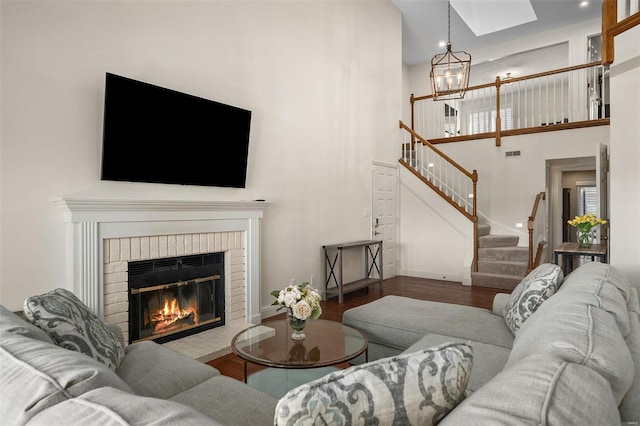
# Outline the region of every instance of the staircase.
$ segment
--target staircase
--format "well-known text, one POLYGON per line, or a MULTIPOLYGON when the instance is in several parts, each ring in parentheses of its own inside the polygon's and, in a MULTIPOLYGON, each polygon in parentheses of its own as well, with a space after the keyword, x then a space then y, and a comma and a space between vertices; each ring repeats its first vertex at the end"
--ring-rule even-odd
POLYGON ((519 236, 503 235, 490 235, 490 225, 478 224, 478 272, 471 272, 472 286, 499 288, 510 291, 514 289, 525 276, 528 264, 528 247, 517 247, 519 236))

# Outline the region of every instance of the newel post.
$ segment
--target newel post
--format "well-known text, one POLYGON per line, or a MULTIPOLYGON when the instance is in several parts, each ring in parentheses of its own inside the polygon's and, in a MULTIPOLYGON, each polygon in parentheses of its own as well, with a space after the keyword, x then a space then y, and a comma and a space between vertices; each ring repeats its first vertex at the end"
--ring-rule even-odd
MULTIPOLYGON (((410 96, 411 110, 411 128, 414 132, 415 130, 414 107, 415 99, 413 92, 410 96)), ((411 138, 411 150, 412 152, 415 148, 415 137, 412 133, 411 138)))

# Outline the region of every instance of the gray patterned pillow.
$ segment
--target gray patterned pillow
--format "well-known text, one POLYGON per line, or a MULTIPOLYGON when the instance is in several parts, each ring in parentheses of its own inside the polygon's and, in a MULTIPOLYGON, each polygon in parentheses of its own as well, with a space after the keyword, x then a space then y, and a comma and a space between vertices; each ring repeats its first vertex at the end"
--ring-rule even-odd
POLYGON ((338 425, 365 424, 432 425, 438 422, 463 399, 473 361, 471 346, 463 343, 447 343, 436 347, 420 351, 382 359, 336 372, 291 390, 278 402, 275 413, 274 424, 279 425, 325 424, 338 425))
POLYGON ((542 303, 556 292, 560 286, 564 277, 561 268, 554 264, 546 263, 540 265, 529 273, 516 287, 511 294, 510 300, 505 304, 503 315, 506 325, 514 335, 527 318, 529 318, 542 303))
POLYGON ((105 325, 87 306, 70 291, 59 288, 48 293, 30 297, 25 301, 23 310, 27 319, 45 331, 56 345, 85 354, 108 366, 115 371, 124 357, 124 349, 118 337, 108 329, 105 325))

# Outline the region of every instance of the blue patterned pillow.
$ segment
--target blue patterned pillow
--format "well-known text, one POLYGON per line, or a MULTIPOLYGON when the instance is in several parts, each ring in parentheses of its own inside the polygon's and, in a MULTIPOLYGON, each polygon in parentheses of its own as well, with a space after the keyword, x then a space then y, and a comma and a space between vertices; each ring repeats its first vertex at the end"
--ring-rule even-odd
POLYGON ((321 424, 342 425, 361 424, 432 425, 437 423, 463 399, 470 374, 473 359, 471 347, 463 343, 448 343, 433 348, 383 359, 341 370, 289 391, 277 404, 274 421, 274 425, 311 425, 321 424))
POLYGON ((57 346, 83 353, 106 365, 114 371, 120 364, 124 357, 124 349, 118 337, 79 299, 70 291, 59 288, 48 293, 30 297, 25 301, 23 310, 27 319, 45 331, 57 346))
POLYGON ((516 287, 511 294, 510 300, 505 304, 503 315, 506 325, 514 335, 527 318, 529 318, 542 303, 556 292, 560 286, 564 277, 561 268, 554 264, 546 263, 540 265, 529 273, 516 287))

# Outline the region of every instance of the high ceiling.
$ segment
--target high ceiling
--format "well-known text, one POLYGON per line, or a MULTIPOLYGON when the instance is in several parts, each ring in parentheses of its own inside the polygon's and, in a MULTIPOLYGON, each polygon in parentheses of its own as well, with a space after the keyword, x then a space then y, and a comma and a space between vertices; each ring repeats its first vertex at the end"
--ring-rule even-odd
MULTIPOLYGON (((478 36, 467 25, 459 16, 454 5, 465 6, 470 10, 494 11, 489 13, 489 18, 493 15, 499 17, 496 24, 512 21, 522 15, 511 11, 513 19, 499 15, 512 8, 512 3, 522 3, 524 0, 451 0, 451 41, 453 50, 465 50, 473 55, 473 50, 493 45, 502 42, 528 36, 577 23, 601 18, 601 0, 589 0, 587 5, 581 7, 582 0, 529 0, 537 19, 523 24, 478 36)), ((390 0, 402 12, 403 38, 403 64, 412 65, 429 62, 434 55, 445 51, 447 47, 440 47, 438 42, 447 41, 447 27, 448 5, 447 0, 390 0)), ((481 17, 478 13, 477 19, 486 21, 487 17, 481 17)))

